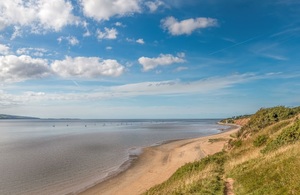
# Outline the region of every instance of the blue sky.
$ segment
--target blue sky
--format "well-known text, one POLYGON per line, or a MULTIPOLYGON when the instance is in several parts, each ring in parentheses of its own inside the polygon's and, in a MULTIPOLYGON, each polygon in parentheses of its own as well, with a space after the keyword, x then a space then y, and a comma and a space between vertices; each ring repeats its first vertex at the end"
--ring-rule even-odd
POLYGON ((292 106, 300 106, 300 54, 300 2, 296 0, 212 0, 208 1, 200 0, 79 0, 1 0, 0 6, 0 113, 43 117, 98 118, 219 118, 255 112, 259 108, 279 105, 292 106))

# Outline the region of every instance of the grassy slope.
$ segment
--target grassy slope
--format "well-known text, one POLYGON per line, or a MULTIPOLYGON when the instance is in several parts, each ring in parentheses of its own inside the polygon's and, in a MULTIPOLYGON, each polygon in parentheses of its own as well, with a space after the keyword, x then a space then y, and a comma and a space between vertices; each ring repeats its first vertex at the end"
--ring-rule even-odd
POLYGON ((145 194, 212 194, 224 194, 226 178, 233 178, 234 182, 233 187, 235 194, 255 194, 259 195, 266 194, 299 194, 300 190, 300 176, 299 172, 300 162, 300 121, 299 119, 300 107, 294 108, 276 107, 274 108, 262 109, 252 116, 248 123, 244 126, 234 139, 230 141, 224 151, 205 158, 200 161, 186 164, 178 170, 169 180, 148 190, 145 194))

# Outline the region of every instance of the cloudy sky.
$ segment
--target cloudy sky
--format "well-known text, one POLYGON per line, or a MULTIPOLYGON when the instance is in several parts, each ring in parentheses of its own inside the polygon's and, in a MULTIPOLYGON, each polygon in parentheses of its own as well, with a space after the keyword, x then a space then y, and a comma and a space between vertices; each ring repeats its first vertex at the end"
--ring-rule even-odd
POLYGON ((281 105, 290 106, 300 106, 300 1, 294 0, 153 0, 0 0, 0 113, 44 117, 107 118, 216 118, 251 113, 262 107, 281 105))

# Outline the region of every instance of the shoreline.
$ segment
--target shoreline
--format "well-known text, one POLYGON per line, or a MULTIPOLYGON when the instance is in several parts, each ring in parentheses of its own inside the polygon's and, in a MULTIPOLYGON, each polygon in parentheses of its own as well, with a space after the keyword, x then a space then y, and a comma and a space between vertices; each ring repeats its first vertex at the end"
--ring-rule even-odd
POLYGON ((170 140, 158 145, 149 146, 142 149, 142 153, 136 158, 132 160, 128 168, 118 173, 99 183, 89 187, 78 193, 79 195, 114 194, 119 195, 128 194, 140 194, 144 192, 148 189, 167 180, 179 167, 189 162, 193 162, 209 155, 213 154, 222 150, 224 145, 230 137, 230 134, 234 133, 240 129, 240 125, 217 123, 221 125, 230 126, 228 129, 224 130, 217 134, 202 137, 176 140, 170 140), (213 142, 208 141, 211 139, 217 139, 222 137, 219 141, 213 142))

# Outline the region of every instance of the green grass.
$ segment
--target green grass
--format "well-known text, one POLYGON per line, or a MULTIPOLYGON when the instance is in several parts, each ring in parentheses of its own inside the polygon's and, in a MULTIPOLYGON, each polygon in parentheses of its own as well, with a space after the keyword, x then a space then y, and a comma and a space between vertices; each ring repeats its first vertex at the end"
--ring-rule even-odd
POLYGON ((263 145, 267 142, 268 138, 268 136, 266 135, 260 135, 253 141, 253 145, 256 147, 259 147, 263 145))
POLYGON ((276 133, 277 131, 285 127, 290 124, 290 121, 283 121, 279 122, 271 127, 270 130, 270 134, 276 133))
POLYGON ((241 129, 238 133, 238 137, 246 137, 250 134, 251 135, 256 133, 265 128, 282 120, 284 120, 289 119, 297 115, 300 111, 299 107, 292 108, 288 108, 283 106, 276 106, 278 107, 268 108, 263 108, 258 111, 253 115, 251 117, 249 122, 243 127, 241 129))
POLYGON ((300 164, 300 155, 299 144, 297 144, 297 147, 290 147, 289 149, 278 152, 278 154, 261 155, 260 157, 247 161, 235 167, 229 171, 229 176, 233 178, 236 182, 235 183, 234 190, 236 195, 242 194, 257 195, 266 195, 273 194, 271 195, 296 194, 300 192, 300 184, 299 186, 300 178, 299 170, 300 164))
POLYGON ((266 153, 277 149, 284 145, 295 143, 295 142, 300 140, 300 120, 297 120, 293 125, 284 129, 274 140, 270 141, 262 151, 264 153, 266 153))
POLYGON ((228 139, 224 138, 217 138, 213 139, 209 139, 209 142, 212 143, 223 141, 228 141, 228 139))
POLYGON ((199 161, 193 163, 189 163, 183 166, 176 171, 167 181, 148 190, 144 195, 163 195, 168 194, 172 195, 189 194, 217 195, 222 195, 224 190, 224 183, 222 179, 224 172, 223 166, 226 159, 226 156, 224 152, 220 152, 210 156, 206 157, 199 161))
POLYGON ((234 147, 241 147, 243 142, 242 141, 241 139, 230 139, 228 143, 231 148, 234 147))
MULTIPOLYGON (((261 109, 255 114, 251 116, 250 121, 241 130, 236 136, 232 136, 228 143, 228 150, 203 158, 202 160, 187 164, 178 169, 167 181, 148 190, 145 195, 183 195, 188 194, 211 195, 223 195, 225 190, 225 179, 231 177, 234 181, 233 191, 237 195, 270 195, 298 195, 300 191, 300 176, 299 172, 300 162, 300 121, 297 116, 300 112, 300 107, 290 108, 280 106, 272 108, 261 109)), ((209 142, 213 142, 224 141, 224 139, 210 139, 209 142)))

